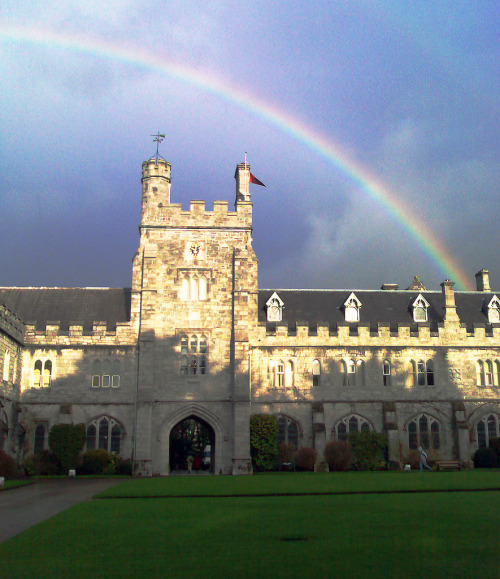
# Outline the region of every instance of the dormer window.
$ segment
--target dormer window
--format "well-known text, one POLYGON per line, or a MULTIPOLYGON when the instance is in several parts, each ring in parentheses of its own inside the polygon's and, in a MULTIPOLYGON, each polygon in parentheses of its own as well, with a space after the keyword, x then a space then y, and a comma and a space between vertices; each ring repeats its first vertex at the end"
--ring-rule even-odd
POLYGON ((267 322, 277 322, 282 321, 282 311, 284 307, 284 303, 275 291, 266 303, 267 311, 267 322))
POLYGON ((361 303, 354 293, 351 294, 343 305, 344 309, 345 321, 348 322, 359 322, 360 318, 360 311, 361 303))
POLYGON ((425 299, 420 293, 413 302, 412 306, 413 312, 413 318, 415 322, 427 322, 428 320, 427 310, 430 304, 425 299))
POLYGON ((487 307, 488 323, 500 323, 500 301, 496 295, 494 295, 487 307))

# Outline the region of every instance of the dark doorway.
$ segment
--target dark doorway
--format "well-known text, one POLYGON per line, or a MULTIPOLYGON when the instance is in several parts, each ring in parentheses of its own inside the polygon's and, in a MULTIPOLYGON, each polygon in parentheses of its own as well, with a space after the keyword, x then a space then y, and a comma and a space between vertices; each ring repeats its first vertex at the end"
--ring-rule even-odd
POLYGON ((214 472, 215 433, 212 427, 203 420, 193 415, 177 423, 171 430, 169 444, 170 472, 188 472, 188 457, 192 456, 192 472, 214 472))

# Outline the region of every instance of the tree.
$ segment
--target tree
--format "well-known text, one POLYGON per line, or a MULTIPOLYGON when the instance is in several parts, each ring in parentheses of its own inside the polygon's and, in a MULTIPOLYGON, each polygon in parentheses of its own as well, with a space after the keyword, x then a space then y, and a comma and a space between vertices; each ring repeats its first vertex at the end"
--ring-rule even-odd
POLYGON ((69 470, 77 467, 79 459, 79 455, 85 445, 86 439, 85 424, 79 424, 75 425, 69 424, 57 424, 52 427, 49 433, 49 446, 59 461, 62 473, 67 474, 69 470))
POLYGON ((276 417, 268 414, 258 414, 252 416, 250 420, 250 441, 252 462, 254 467, 257 471, 267 471, 275 469, 279 450, 278 447, 278 435, 279 431, 276 417))

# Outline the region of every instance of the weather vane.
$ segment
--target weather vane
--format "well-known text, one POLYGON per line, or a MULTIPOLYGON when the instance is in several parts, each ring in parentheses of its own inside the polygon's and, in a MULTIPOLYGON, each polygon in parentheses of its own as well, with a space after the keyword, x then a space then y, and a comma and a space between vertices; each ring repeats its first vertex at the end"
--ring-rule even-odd
POLYGON ((165 138, 165 134, 160 134, 159 132, 155 135, 151 135, 149 136, 155 137, 152 142, 156 142, 155 166, 159 165, 158 164, 158 159, 161 158, 165 161, 167 161, 160 155, 159 154, 159 145, 163 140, 165 138))

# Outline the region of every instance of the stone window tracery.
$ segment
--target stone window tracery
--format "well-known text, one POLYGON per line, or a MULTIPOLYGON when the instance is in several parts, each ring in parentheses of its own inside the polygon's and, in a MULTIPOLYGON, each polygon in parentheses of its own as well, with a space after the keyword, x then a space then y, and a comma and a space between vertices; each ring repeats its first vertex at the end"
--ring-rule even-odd
POLYGON ((478 447, 481 448, 490 446, 490 442, 492 438, 500 437, 500 419, 498 415, 492 413, 485 416, 477 423, 476 429, 477 433, 478 447))
POLYGON ((117 421, 110 417, 104 416, 90 422, 87 426, 87 431, 86 450, 92 450, 98 448, 119 454, 120 452, 121 442, 123 434, 123 428, 117 421))
POLYGON ((91 386, 94 388, 117 388, 120 386, 121 364, 119 360, 112 361, 108 359, 103 360, 94 360, 92 367, 92 371, 91 386))
POLYGON ((428 361, 421 360, 417 361, 411 360, 411 370, 412 376, 413 386, 434 386, 435 383, 434 378, 434 365, 432 360, 426 360, 428 361))
POLYGON ((35 361, 33 376, 33 382, 32 386, 35 388, 50 387, 52 378, 52 364, 51 360, 46 360, 43 362, 39 359, 35 361))
POLYGON ((420 445, 423 449, 427 450, 431 448, 436 449, 440 449, 440 429, 439 422, 432 417, 424 413, 413 419, 407 425, 408 440, 409 450, 416 450, 420 445))
POLYGON ((352 414, 345 417, 336 424, 333 430, 333 438, 343 441, 347 440, 350 433, 355 432, 372 431, 373 428, 369 421, 361 416, 356 414, 352 414))
POLYGON ((499 385, 500 361, 496 360, 494 361, 487 359, 489 360, 478 360, 476 363, 476 381, 478 386, 484 386, 488 387, 495 386, 495 387, 499 385))
POLYGON ((205 375, 208 371, 208 345, 206 336, 195 334, 189 336, 185 334, 181 338, 181 361, 180 370, 182 375, 205 375))
POLYGON ((281 299, 275 291, 266 303, 267 311, 267 322, 277 322, 282 321, 282 311, 284 307, 284 303, 281 299))
POLYGON ((192 271, 185 271, 180 273, 180 284, 178 297, 182 301, 204 301, 208 299, 209 284, 208 281, 208 273, 204 271, 196 270, 192 271))
POLYGON ((277 415, 278 433, 278 444, 292 445, 297 451, 300 435, 300 427, 297 421, 290 417, 285 415, 277 415))
POLYGON ((294 383, 294 363, 290 360, 285 361, 281 360, 270 360, 268 364, 268 385, 272 388, 280 388, 280 389, 293 387, 294 383))

